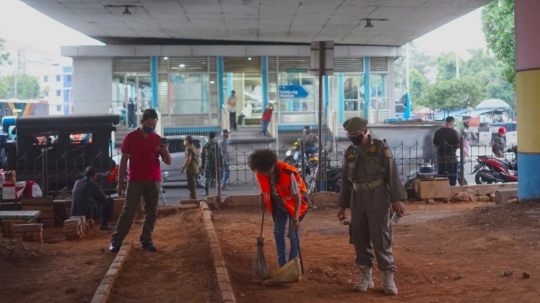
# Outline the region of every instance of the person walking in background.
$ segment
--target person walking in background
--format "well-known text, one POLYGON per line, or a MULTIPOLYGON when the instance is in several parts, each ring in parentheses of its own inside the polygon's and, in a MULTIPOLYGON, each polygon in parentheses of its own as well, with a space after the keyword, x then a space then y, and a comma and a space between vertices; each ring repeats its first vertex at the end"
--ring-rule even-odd
POLYGON ((474 138, 474 140, 478 140, 478 138, 476 134, 470 130, 470 124, 468 121, 464 121, 464 126, 461 130, 461 136, 463 139, 463 151, 465 159, 465 161, 468 161, 469 154, 470 150, 471 142, 474 138))
POLYGON ((298 248, 300 232, 300 223, 304 218, 309 204, 309 200, 305 183, 299 175, 298 170, 294 167, 278 160, 276 154, 272 151, 268 149, 260 149, 255 151, 248 158, 248 166, 255 173, 262 192, 261 208, 264 210, 265 206, 273 217, 274 225, 274 235, 277 249, 278 261, 280 267, 284 266, 287 262, 299 256, 298 248), (290 241, 290 252, 288 258, 285 237, 288 225, 288 237, 290 241))
POLYGON ((496 157, 500 158, 504 158, 504 155, 506 143, 506 137, 505 139, 506 132, 506 128, 504 127, 500 127, 496 136, 494 139, 492 147, 492 152, 494 153, 496 157))
POLYGON ((125 197, 124 205, 115 230, 111 237, 111 244, 109 250, 113 252, 118 252, 132 225, 136 211, 141 202, 141 198, 144 197, 144 219, 142 231, 140 237, 141 248, 146 251, 158 251, 153 244, 152 235, 157 215, 157 210, 162 178, 161 173, 159 156, 167 165, 171 165, 171 156, 166 145, 160 143, 161 137, 154 132, 158 121, 158 116, 156 110, 148 109, 143 113, 140 127, 126 135, 121 146, 121 157, 118 178, 118 195, 123 196, 125 188, 125 197), (128 168, 127 189, 124 183, 125 172, 128 168))
POLYGON ((227 102, 228 108, 230 115, 230 128, 235 130, 236 131, 237 130, 236 117, 236 105, 237 99, 235 95, 235 91, 233 89, 231 92, 231 96, 229 97, 227 102))
POLYGON ((456 151, 460 146, 460 138, 458 132, 454 130, 455 120, 452 116, 446 117, 445 126, 435 132, 433 142, 433 146, 437 148, 438 162, 438 175, 443 176, 448 176, 450 185, 456 186, 459 173, 459 163, 456 155, 456 151))
POLYGON ((190 191, 190 199, 197 199, 196 184, 199 173, 199 154, 197 150, 193 144, 193 139, 191 135, 187 135, 184 140, 185 152, 185 161, 181 169, 181 172, 186 174, 188 186, 188 190, 190 191))
POLYGON ((73 195, 71 211, 71 216, 87 216, 85 218, 97 220, 101 219, 101 230, 112 230, 112 228, 109 224, 109 221, 112 215, 112 206, 114 202, 112 198, 106 196, 97 181, 97 168, 90 166, 85 169, 85 178, 76 181, 73 187, 72 194, 73 195))
POLYGON ((347 136, 352 143, 345 151, 342 168, 341 186, 338 201, 339 210, 337 214, 338 220, 343 224, 346 218, 345 209, 349 208, 351 212, 351 221, 349 227, 350 242, 354 245, 356 256, 355 262, 361 272, 360 281, 354 286, 353 290, 363 292, 375 287, 372 278, 372 268, 374 264, 374 250, 378 268, 383 274, 383 290, 386 295, 397 295, 398 291, 394 281, 394 273, 396 269, 393 258, 393 236, 391 219, 393 212, 400 218, 405 212, 405 207, 402 202, 405 198, 397 166, 390 149, 383 141, 375 139, 368 135, 368 120, 358 117, 347 119, 343 124, 347 136))
POLYGON ((205 191, 204 196, 209 196, 209 187, 215 183, 216 179, 216 157, 217 153, 218 145, 215 138, 216 136, 215 132, 209 132, 209 140, 204 145, 201 152, 202 163, 201 166, 205 173, 205 191))
POLYGON ((267 106, 262 116, 262 130, 258 133, 259 137, 260 135, 267 136, 267 130, 272 117, 273 110, 273 106, 271 104, 267 104, 267 106))
POLYGON ((127 105, 128 117, 128 128, 135 128, 136 126, 136 104, 130 97, 127 105))
POLYGON ((229 138, 229 134, 228 130, 224 129, 222 132, 222 138, 219 142, 219 146, 221 154, 221 157, 223 165, 222 177, 221 184, 222 190, 230 190, 226 185, 230 177, 229 160, 228 146, 227 146, 229 138))

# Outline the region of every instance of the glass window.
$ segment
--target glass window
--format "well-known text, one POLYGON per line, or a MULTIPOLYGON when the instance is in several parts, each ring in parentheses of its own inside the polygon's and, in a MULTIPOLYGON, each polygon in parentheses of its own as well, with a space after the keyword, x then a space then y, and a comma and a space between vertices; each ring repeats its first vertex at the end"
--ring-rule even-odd
POLYGON ((371 98, 370 99, 370 105, 373 110, 389 110, 389 104, 387 88, 388 87, 387 82, 387 73, 379 73, 373 74, 373 72, 370 76, 370 87, 371 85, 370 94, 371 98))
POLYGON ((318 87, 316 86, 317 80, 309 74, 305 73, 279 73, 279 86, 283 89, 278 92, 279 101, 278 106, 278 110, 287 112, 308 111, 317 111, 317 103, 315 99, 316 95, 315 91, 318 87), (289 99, 283 97, 286 91, 293 90, 297 97, 289 99))
POLYGON ((56 96, 61 96, 61 90, 56 90, 56 96))
POLYGON ((42 81, 47 82, 48 82, 48 76, 44 76, 43 78, 45 79, 42 81))
POLYGON ((61 111, 62 110, 61 106, 62 107, 61 105, 57 105, 56 107, 56 111, 61 111))
POLYGON ((138 88, 137 92, 138 100, 142 110, 144 111, 145 109, 152 108, 152 99, 153 95, 152 88, 151 78, 150 74, 138 74, 138 88))
POLYGON ((224 85, 223 90, 225 106, 227 103, 228 99, 231 95, 231 91, 234 90, 237 99, 236 108, 237 115, 244 114, 244 116, 248 118, 253 117, 261 117, 263 110, 263 99, 261 74, 256 72, 250 73, 230 73, 226 73, 223 80, 224 85))
POLYGON ((188 74, 184 73, 180 74, 175 74, 171 73, 169 76, 169 97, 172 101, 172 113, 183 114, 201 114, 209 112, 209 78, 208 74, 188 74))
POLYGON ((56 75, 56 82, 60 82, 61 80, 61 76, 60 75, 56 75))

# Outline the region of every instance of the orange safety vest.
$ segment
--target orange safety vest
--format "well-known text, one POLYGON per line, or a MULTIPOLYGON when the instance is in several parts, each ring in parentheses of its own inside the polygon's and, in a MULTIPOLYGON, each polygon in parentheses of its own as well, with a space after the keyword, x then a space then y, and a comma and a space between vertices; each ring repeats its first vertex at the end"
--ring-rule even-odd
MULTIPOLYGON (((294 217, 295 209, 295 202, 290 190, 291 178, 291 174, 293 174, 299 187, 299 192, 301 199, 299 218, 305 213, 308 207, 308 201, 307 188, 304 182, 300 177, 296 168, 283 162, 279 161, 277 163, 277 171, 272 172, 274 173, 276 178, 276 187, 283 202, 291 217, 294 217)), ((271 196, 271 188, 268 176, 264 176, 257 173, 256 175, 262 191, 262 195, 270 213, 272 213, 271 196)))

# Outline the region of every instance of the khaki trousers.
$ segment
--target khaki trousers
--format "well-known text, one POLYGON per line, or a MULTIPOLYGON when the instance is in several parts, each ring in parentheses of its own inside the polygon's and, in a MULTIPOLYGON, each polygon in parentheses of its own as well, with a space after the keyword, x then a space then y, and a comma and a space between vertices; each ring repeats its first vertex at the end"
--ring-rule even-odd
POLYGON ((190 199, 197 199, 196 185, 198 174, 192 173, 186 173, 188 189, 190 192, 190 199))
POLYGON ((127 185, 124 205, 117 224, 115 232, 111 236, 112 240, 118 243, 122 242, 128 234, 138 207, 142 197, 144 197, 144 217, 143 228, 140 237, 140 243, 147 243, 152 242, 152 234, 156 221, 161 182, 129 181, 127 185))

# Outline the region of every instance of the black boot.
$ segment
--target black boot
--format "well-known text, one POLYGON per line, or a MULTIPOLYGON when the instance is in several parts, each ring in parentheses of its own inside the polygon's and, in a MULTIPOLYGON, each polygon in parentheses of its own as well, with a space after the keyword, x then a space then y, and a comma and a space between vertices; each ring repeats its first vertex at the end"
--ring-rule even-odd
POLYGON ((210 195, 209 194, 209 189, 207 188, 205 188, 205 191, 203 195, 206 196, 210 195))

